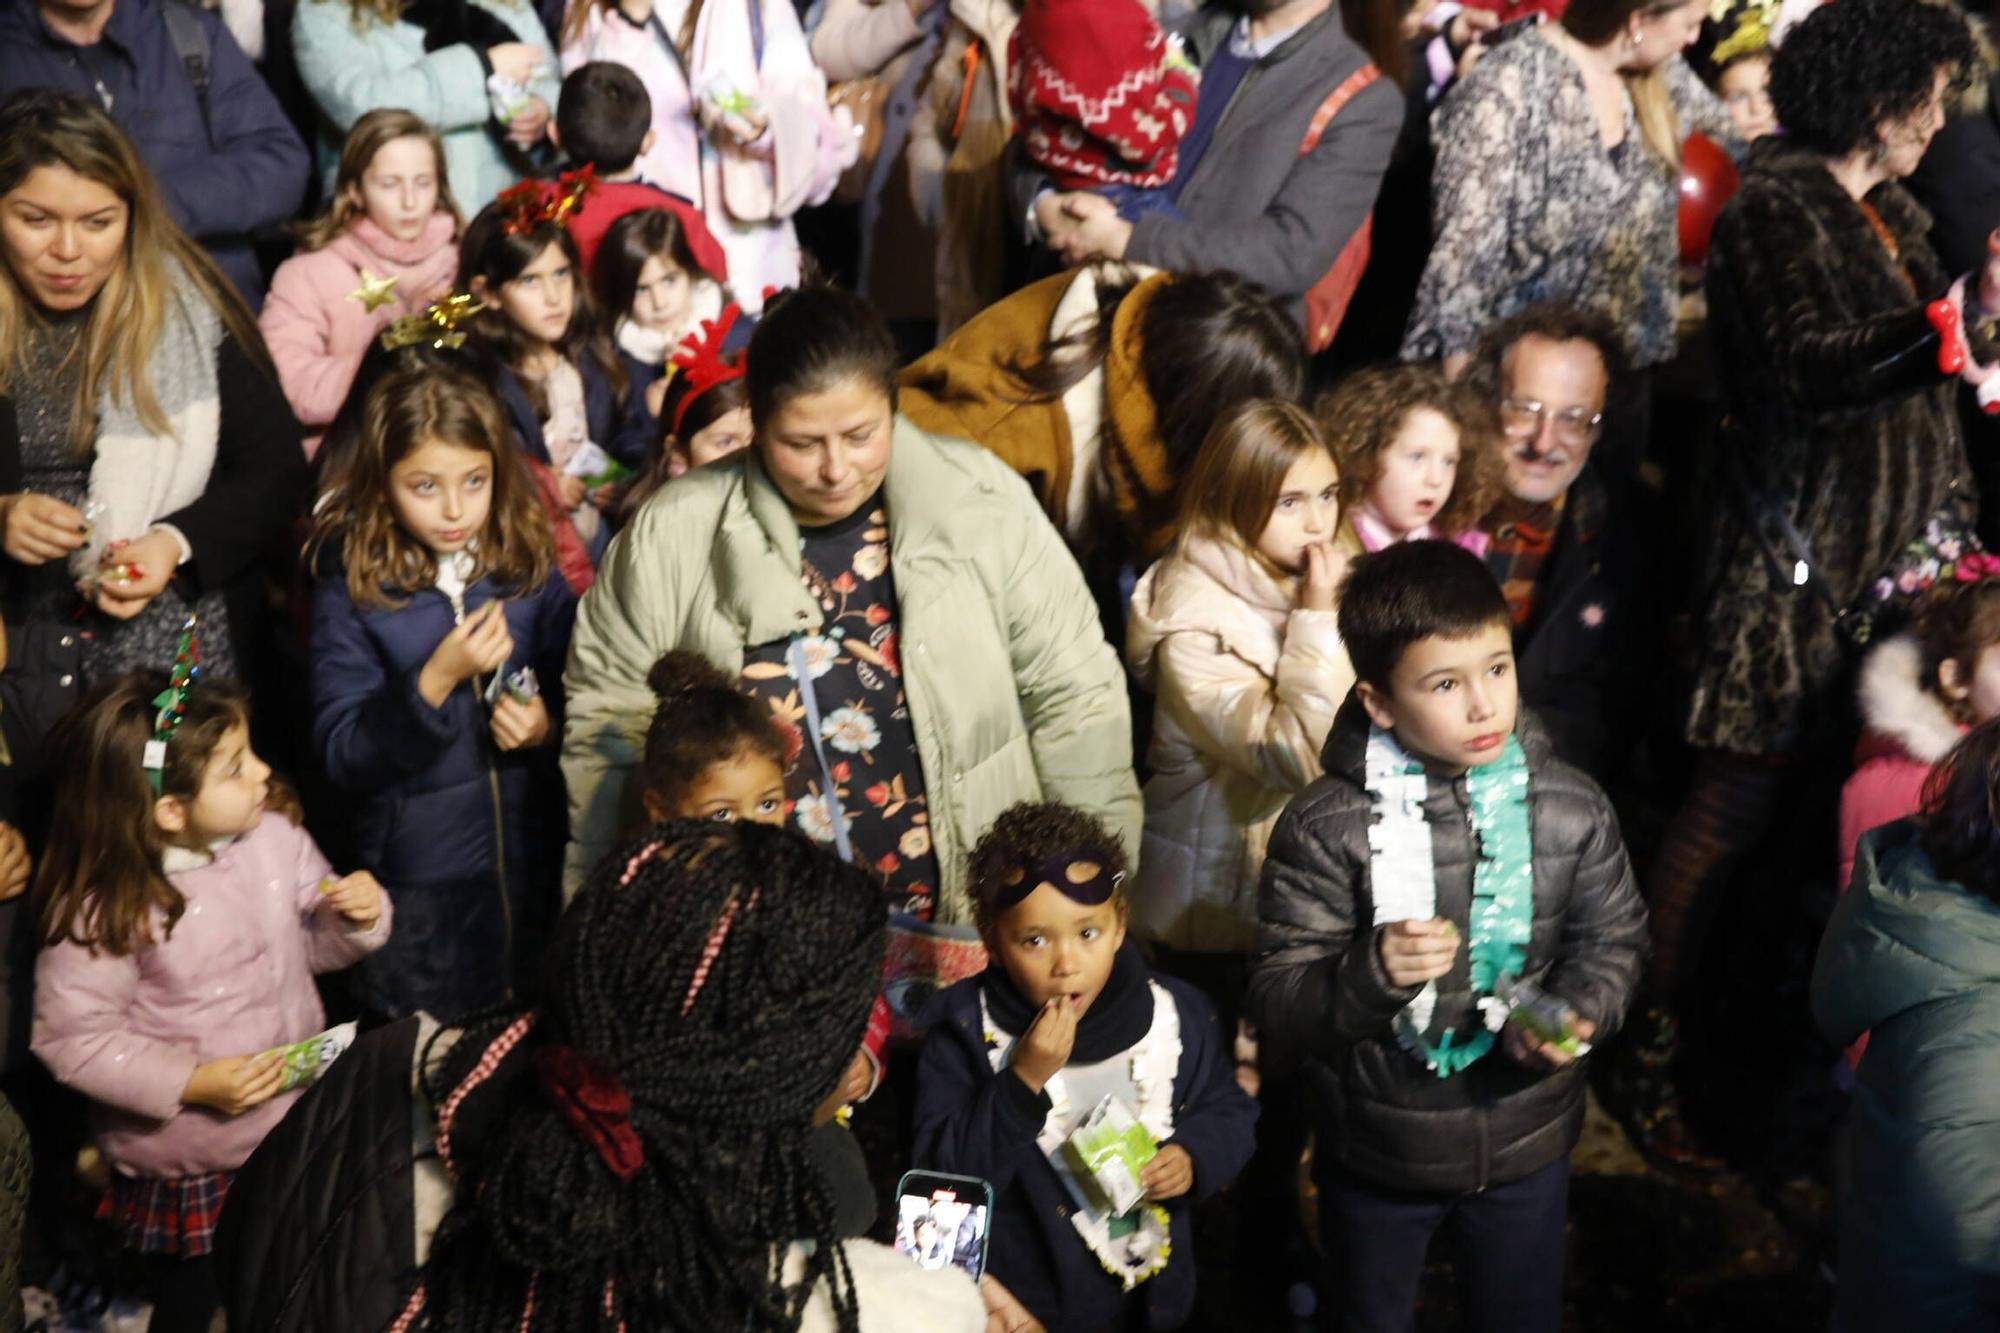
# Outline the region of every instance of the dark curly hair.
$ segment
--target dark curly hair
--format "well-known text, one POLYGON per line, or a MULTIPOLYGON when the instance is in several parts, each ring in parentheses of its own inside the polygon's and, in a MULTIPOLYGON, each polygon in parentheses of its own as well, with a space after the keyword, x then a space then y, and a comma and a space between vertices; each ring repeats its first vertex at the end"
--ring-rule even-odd
POLYGON ((1838 157, 1872 144, 1882 124, 1918 112, 1930 99, 1938 72, 1947 73, 1947 102, 1954 100, 1969 84, 1979 61, 1966 18, 1955 8, 1922 0, 1842 0, 1816 8, 1789 33, 1773 59, 1769 92, 1778 118, 1794 143, 1838 157))
POLYGON ((831 1092, 861 1039, 879 983, 886 921, 879 887, 863 872, 820 851, 798 835, 761 825, 684 820, 654 826, 607 856, 563 916, 552 951, 543 1007, 469 1022, 441 1058, 436 1040, 425 1051, 424 1091, 437 1109, 439 1152, 459 1187, 397 1328, 441 1330, 791 1330, 820 1283, 825 1283, 842 1333, 859 1330, 856 1292, 839 1239, 832 1191, 808 1146, 813 1109, 831 1092), (602 1065, 626 1092, 644 1158, 622 1182, 544 1093, 537 1071, 557 1046, 602 1065), (795 1239, 815 1242, 800 1282, 784 1286, 773 1257, 795 1239))
POLYGON ((1971 677, 1985 648, 2000 642, 2000 579, 1989 578, 1970 582, 1941 582, 1925 595, 1914 610, 1911 629, 1923 657, 1919 685, 1940 699, 1958 722, 1969 725, 1975 722, 1969 700, 1943 697, 1939 671, 1947 661, 1955 663, 1962 678, 1971 677))
POLYGON ((662 656, 647 675, 658 704, 647 734, 640 769, 641 789, 668 808, 677 806, 689 788, 712 766, 746 755, 763 755, 782 771, 787 757, 787 738, 780 734, 766 705, 735 689, 729 677, 701 655, 677 649, 662 656))
POLYGON ((999 917, 999 899, 1014 871, 1038 865, 1057 854, 1084 853, 1120 878, 1112 898, 1122 919, 1129 908, 1130 890, 1127 856, 1117 837, 1097 818, 1060 802, 1023 802, 1006 809, 976 844, 970 856, 970 883, 975 922, 982 934, 989 932, 999 917))

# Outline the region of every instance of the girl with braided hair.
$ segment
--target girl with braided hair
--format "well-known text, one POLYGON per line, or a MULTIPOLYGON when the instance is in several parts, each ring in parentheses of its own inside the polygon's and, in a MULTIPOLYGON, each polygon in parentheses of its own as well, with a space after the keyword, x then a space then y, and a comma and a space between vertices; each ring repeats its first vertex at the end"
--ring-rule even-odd
POLYGON ((365 1036, 244 1170, 220 1243, 231 1327, 505 1331, 805 1330, 809 1333, 972 1333, 986 1322, 978 1291, 962 1273, 926 1273, 882 1245, 840 1238, 832 1191, 810 1148, 812 1111, 834 1087, 866 1023, 877 985, 885 927, 878 889, 868 877, 788 833, 755 822, 680 821, 658 825, 613 850, 563 916, 541 1007, 437 1033, 418 1017, 365 1036), (436 1130, 410 1142, 412 1092, 436 1130))

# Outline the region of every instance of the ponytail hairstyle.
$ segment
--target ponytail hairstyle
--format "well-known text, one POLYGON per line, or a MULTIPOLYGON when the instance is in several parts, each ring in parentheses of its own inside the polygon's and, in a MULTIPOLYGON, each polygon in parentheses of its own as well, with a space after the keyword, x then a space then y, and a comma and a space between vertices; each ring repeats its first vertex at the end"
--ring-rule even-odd
POLYGON ((1924 783, 1920 811, 1916 818, 1923 846, 1939 876, 1962 885, 1967 890, 2000 906, 2000 717, 1975 726, 1933 770, 1924 783))
POLYGON ((436 583, 436 554, 403 527, 391 500, 391 472, 404 457, 427 443, 440 442, 487 454, 492 461, 491 504, 474 553, 477 572, 519 593, 539 588, 550 574, 554 537, 535 482, 491 391, 464 368, 406 350, 383 355, 391 368, 369 387, 356 415, 342 408, 352 427, 340 431, 337 445, 323 452, 322 487, 306 549, 308 563, 337 551, 349 593, 358 607, 398 607, 408 595, 436 583))
POLYGON ((1431 409, 1448 421, 1458 432, 1460 459, 1449 495, 1431 522, 1442 535, 1454 536, 1476 526, 1497 497, 1502 487, 1497 425, 1491 400, 1449 381, 1433 363, 1390 363, 1356 371, 1317 401, 1314 413, 1340 469, 1343 509, 1364 500, 1382 472, 1382 456, 1395 441, 1412 411, 1431 409))
POLYGON ((794 397, 822 392, 857 379, 879 390, 895 411, 899 356, 891 334, 872 305, 859 295, 828 286, 803 286, 778 293, 765 305, 747 347, 746 389, 756 438, 762 442, 775 415, 794 397))
POLYGON ((662 655, 648 674, 648 684, 659 701, 647 734, 640 766, 641 790, 668 808, 677 807, 688 789, 706 770, 749 753, 766 757, 782 771, 790 749, 802 743, 795 729, 789 737, 781 734, 765 704, 737 690, 726 675, 699 654, 678 650, 662 655))
POLYGON ((879 983, 886 919, 872 879, 792 833, 761 825, 683 820, 660 824, 612 852, 564 913, 551 952, 543 1007, 471 1022, 440 1058, 435 1040, 425 1052, 425 1090, 437 1109, 438 1152, 458 1183, 458 1193, 394 1330, 791 1330, 822 1282, 842 1333, 859 1333, 858 1298, 837 1227, 834 1196, 809 1147, 812 1111, 833 1089, 862 1037, 879 983), (563 1069, 591 1070, 593 1115, 564 1112, 563 1069), (786 1287, 778 1275, 785 1248, 796 1239, 813 1242, 801 1281, 786 1287))
MULTIPOLYGON (((145 744, 154 737, 158 707, 154 699, 169 687, 165 672, 140 672, 105 681, 89 692, 58 724, 48 740, 56 782, 53 814, 46 847, 36 869, 35 894, 42 945, 71 941, 119 958, 152 946, 154 914, 160 914, 165 938, 181 917, 186 904, 163 870, 163 852, 180 843, 157 823, 154 805, 163 796, 189 803, 198 797, 211 755, 227 733, 249 722, 249 696, 237 683, 203 676, 186 692, 183 717, 168 739, 160 788, 156 793, 144 764, 145 744)), ((299 808, 274 777, 268 804, 298 822, 299 808)))
MULTIPOLYGON (((95 436, 99 402, 107 396, 132 406, 146 427, 161 437, 173 433, 150 377, 151 361, 180 300, 206 305, 217 314, 228 337, 259 367, 272 374, 256 321, 231 282, 171 218, 154 179, 124 131, 93 100, 64 90, 26 89, 0 101, 0 195, 15 190, 39 167, 61 166, 117 195, 127 208, 123 261, 95 297, 69 373, 75 378, 71 442, 80 457, 88 454, 95 436)), ((34 301, 5 264, 0 264, 0 397, 13 395, 25 370, 29 330, 39 319, 34 301)))
POLYGON ((499 367, 513 370, 538 419, 549 414, 545 387, 539 379, 518 372, 528 351, 528 339, 499 306, 496 289, 514 280, 551 245, 559 246, 569 265, 574 295, 572 315, 564 334, 552 344, 560 355, 580 369, 592 364, 611 386, 614 397, 622 402, 628 389, 629 378, 604 333, 574 238, 563 220, 539 219, 524 227, 503 201, 497 200, 483 208, 467 228, 461 241, 459 270, 454 285, 455 291, 473 292, 474 279, 482 280, 486 293, 484 306, 470 317, 468 349, 487 363, 485 377, 491 384, 499 367))
MULTIPOLYGON (((1662 65, 1648 70, 1621 73, 1643 141, 1666 170, 1679 171, 1683 135, 1662 65)), ((1580 43, 1597 49, 1616 40, 1634 17, 1654 18, 1681 7, 1687 0, 1572 0, 1560 19, 1563 28, 1580 43)))
POLYGON ((1975 723, 1969 698, 1954 698, 1944 692, 1942 673, 1947 662, 1953 664, 1963 680, 1969 683, 1984 649, 2000 643, 2000 578, 1988 577, 1976 581, 1939 583, 1917 603, 1911 627, 1922 656, 1919 682, 1926 691, 1939 700, 1960 726, 1975 723))
POLYGON ((410 137, 425 140, 434 158, 438 195, 434 211, 446 211, 452 216, 455 231, 463 228, 463 216, 451 190, 444 151, 439 134, 430 123, 408 111, 397 108, 379 108, 366 113, 352 126, 344 142, 327 212, 319 218, 298 228, 301 251, 321 250, 344 232, 352 220, 366 211, 359 198, 362 180, 379 151, 395 139, 410 137))
POLYGON ((1285 477, 1298 460, 1316 450, 1333 456, 1312 417, 1292 402, 1263 399, 1241 402, 1216 419, 1182 485, 1181 533, 1229 542, 1251 552, 1268 570, 1272 567, 1256 548, 1282 490, 1285 477))

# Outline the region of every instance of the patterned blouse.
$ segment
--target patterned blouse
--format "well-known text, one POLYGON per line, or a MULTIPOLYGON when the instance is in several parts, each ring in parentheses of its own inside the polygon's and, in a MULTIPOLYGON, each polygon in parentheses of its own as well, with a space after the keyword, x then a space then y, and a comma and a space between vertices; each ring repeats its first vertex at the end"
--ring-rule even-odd
POLYGON ((850 839, 853 861, 881 875, 892 911, 932 917, 939 874, 930 839, 925 782, 900 670, 896 596, 889 561, 888 517, 878 494, 841 523, 801 530, 802 580, 824 614, 821 633, 760 645, 747 651, 741 677, 747 691, 766 702, 787 740, 786 789, 796 827, 821 844, 837 845, 836 814, 850 839), (794 641, 811 679, 813 710, 808 713, 792 662, 794 641), (818 745, 809 733, 811 716, 818 717, 818 745))
MULTIPOLYGON (((1543 29, 1498 47, 1445 97, 1434 117, 1437 158, 1432 185, 1433 245, 1403 347, 1404 358, 1429 360, 1470 351, 1486 327, 1546 298, 1567 297, 1607 315, 1624 334, 1637 366, 1658 365, 1674 355, 1679 279, 1677 228, 1678 179, 1645 144, 1628 97, 1623 139, 1616 149, 1604 150, 1582 71, 1549 31, 1543 29)), ((1723 105, 1678 57, 1663 67, 1683 134, 1700 131, 1731 152, 1738 150, 1723 105)))

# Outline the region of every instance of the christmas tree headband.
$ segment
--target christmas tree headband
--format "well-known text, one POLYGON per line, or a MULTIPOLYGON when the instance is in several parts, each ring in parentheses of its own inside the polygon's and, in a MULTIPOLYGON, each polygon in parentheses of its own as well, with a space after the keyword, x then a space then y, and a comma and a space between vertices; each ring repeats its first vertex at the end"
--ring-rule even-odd
POLYGON ((379 337, 380 346, 387 352, 427 342, 435 349, 458 348, 465 342, 466 334, 460 325, 485 306, 468 294, 449 294, 423 311, 402 316, 391 322, 379 337))
POLYGON ((666 367, 669 386, 677 375, 685 377, 687 387, 674 411, 672 432, 678 438, 689 406, 697 398, 718 384, 742 377, 745 373, 744 357, 725 360, 722 353, 726 339, 741 313, 737 304, 731 302, 724 307, 715 320, 701 320, 699 331, 684 337, 666 367))
POLYGON ((525 179, 496 196, 495 204, 505 219, 503 226, 506 233, 516 235, 530 232, 542 224, 552 222, 567 226, 568 220, 581 206, 584 198, 597 184, 594 166, 587 164, 582 167, 562 174, 554 181, 525 179))
POLYGON ((162 793, 167 744, 184 719, 187 695, 200 670, 196 637, 196 616, 191 614, 182 628, 168 686, 151 701, 156 709, 153 736, 144 744, 143 763, 156 795, 162 793))

